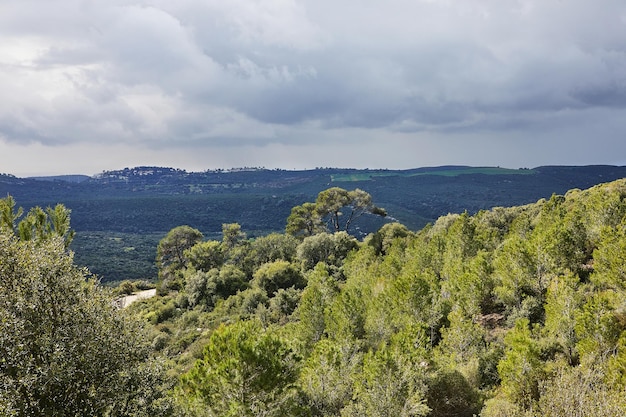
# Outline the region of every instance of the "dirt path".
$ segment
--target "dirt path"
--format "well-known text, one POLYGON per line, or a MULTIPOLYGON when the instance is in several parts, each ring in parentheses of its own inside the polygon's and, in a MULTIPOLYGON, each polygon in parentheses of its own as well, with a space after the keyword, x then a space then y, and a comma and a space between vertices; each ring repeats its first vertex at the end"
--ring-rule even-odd
POLYGON ((134 302, 143 299, 154 297, 156 294, 156 289, 146 290, 142 291, 123 297, 118 300, 118 304, 120 308, 125 308, 134 302))

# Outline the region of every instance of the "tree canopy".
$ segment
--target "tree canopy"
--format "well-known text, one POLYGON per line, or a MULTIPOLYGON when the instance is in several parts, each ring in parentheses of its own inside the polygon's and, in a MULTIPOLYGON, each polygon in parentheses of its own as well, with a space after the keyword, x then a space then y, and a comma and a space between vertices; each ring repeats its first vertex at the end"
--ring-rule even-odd
MULTIPOLYGON (((9 227, 0 227, 0 371, 0 414, 6 416, 30 416, 41 415, 54 416, 77 415, 138 416, 169 415, 172 411, 164 397, 169 385, 162 363, 153 359, 150 347, 138 321, 114 306, 112 295, 84 270, 74 266, 72 254, 66 250, 66 221, 60 217, 60 224, 54 225, 42 235, 35 234, 22 239, 9 227)), ((57 206, 56 213, 67 213, 63 206, 57 206)))
MULTIPOLYGON (((168 358, 169 371, 179 379, 170 397, 186 416, 243 415, 364 416, 443 416, 522 417, 578 415, 626 415, 626 286, 622 284, 626 231, 626 179, 584 190, 576 190, 525 206, 449 214, 421 230, 412 232, 399 223, 389 223, 360 241, 343 230, 371 200, 361 196, 357 203, 346 190, 330 189, 315 202, 294 209, 293 233, 248 238, 238 223, 224 223, 222 240, 205 240, 193 227, 172 231, 163 242, 180 232, 190 237, 181 253, 160 263, 160 274, 175 279, 159 296, 133 304, 126 312, 143 320, 149 331, 152 351, 168 358)), ((19 320, 36 300, 45 300, 42 284, 26 284, 15 294, 8 294, 3 325, 9 325, 5 357, 30 345, 10 336, 29 334, 19 320)), ((11 204, 2 231, 35 260, 41 250, 55 244, 58 252, 69 256, 59 235, 40 240, 20 240, 16 234, 19 216, 11 204)), ((19 262, 21 250, 7 253, 6 272, 24 282, 47 262, 19 262)), ((8 393, 2 406, 17 410, 8 393)), ((91 287, 83 274, 81 291, 91 287)), ((142 354, 142 363, 151 364, 150 356, 142 354)), ((132 352, 146 352, 141 344, 132 352)), ((40 321, 47 324, 55 314, 40 321)), ((43 332, 46 341, 54 336, 43 332)))
POLYGON ((410 231, 400 223, 389 223, 360 241, 344 231, 363 213, 374 211, 368 196, 336 188, 321 193, 317 201, 294 207, 285 234, 247 240, 233 224, 223 228, 240 236, 234 243, 199 243, 188 250, 191 255, 181 267, 186 282, 171 299, 173 316, 158 323, 160 340, 167 340, 164 350, 179 363, 183 382, 177 398, 192 415, 202 415, 202 408, 218 415, 266 413, 319 416, 496 416, 527 417, 576 415, 576 401, 588 401, 595 396, 607 399, 603 406, 584 405, 587 415, 621 415, 626 409, 626 323, 622 309, 626 299, 626 287, 621 282, 626 224, 626 179, 584 191, 576 191, 524 206, 448 215, 419 231, 410 231), (256 368, 255 379, 273 374, 255 362, 275 347, 276 367, 288 366, 288 382, 275 375, 261 385, 242 388, 244 373, 256 368), (196 352, 194 360, 180 353, 180 344, 189 342, 183 336, 194 340, 186 352, 196 352), (228 351, 236 361, 231 362, 217 352, 228 351), (225 406, 217 398, 238 398, 225 406), (199 332, 183 331, 186 321, 199 332), (246 349, 257 353, 243 359, 246 349), (263 405, 253 402, 263 397, 263 405))
POLYGON ((370 194, 360 189, 348 191, 339 187, 332 187, 319 193, 314 203, 307 203, 293 208, 287 220, 286 232, 293 235, 310 236, 324 230, 334 232, 344 231, 349 232, 354 223, 358 218, 367 213, 384 217, 388 214, 385 210, 374 205, 370 194))

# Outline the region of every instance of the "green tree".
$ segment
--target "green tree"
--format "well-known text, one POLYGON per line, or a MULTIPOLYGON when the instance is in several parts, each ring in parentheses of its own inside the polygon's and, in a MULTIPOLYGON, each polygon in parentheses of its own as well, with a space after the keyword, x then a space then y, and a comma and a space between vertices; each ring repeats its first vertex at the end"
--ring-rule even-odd
POLYGON ((384 209, 377 207, 373 204, 371 195, 363 190, 357 189, 350 191, 337 187, 333 187, 319 193, 315 203, 317 212, 323 220, 326 220, 330 225, 330 229, 335 232, 344 231, 349 231, 353 221, 360 217, 365 213, 369 213, 382 216, 386 216, 384 209), (345 219, 342 225, 341 219, 343 215, 345 219), (347 212, 342 212, 342 209, 347 212))
POLYGON ((506 397, 513 403, 525 409, 529 409, 539 398, 539 382, 543 377, 543 372, 539 346, 532 336, 530 331, 528 318, 521 318, 515 323, 515 327, 508 332, 505 337, 505 354, 498 364, 498 372, 502 381, 501 388, 506 397))
POLYGON ((476 238, 480 244, 480 246, 489 251, 494 251, 502 241, 510 229, 513 221, 525 207, 514 207, 510 208, 496 207, 490 210, 485 210, 481 211, 474 216, 475 234, 476 238))
POLYGON ((245 274, 235 266, 229 264, 224 266, 220 269, 214 268, 208 271, 196 270, 193 268, 187 268, 184 272, 184 276, 186 284, 185 289, 187 293, 190 305, 193 307, 197 305, 203 305, 209 308, 213 308, 219 299, 225 299, 232 295, 247 288, 248 284, 245 274))
POLYGON ((47 221, 46 213, 39 207, 34 207, 29 212, 18 224, 18 235, 23 240, 31 240, 35 239, 40 240, 44 240, 47 236, 51 235, 50 231, 50 227, 47 221))
POLYGON ((160 268, 179 268, 185 265, 186 262, 185 251, 197 244, 203 237, 201 232, 189 226, 178 226, 169 231, 165 237, 160 241, 157 247, 157 263, 160 268))
POLYGON ((597 248, 593 253, 594 265, 594 272, 591 276, 592 282, 597 286, 603 289, 613 289, 617 291, 626 292, 626 268, 624 262, 626 258, 626 217, 620 226, 612 227, 607 227, 602 229, 600 241, 597 248))
POLYGON ((343 408, 349 404, 353 396, 353 384, 355 378, 361 370, 363 354, 356 349, 354 345, 344 344, 326 339, 322 339, 316 344, 301 371, 299 379, 299 384, 314 415, 325 416, 338 416, 343 408))
POLYGON ((333 187, 319 193, 314 203, 307 203, 293 208, 287 221, 286 232, 293 235, 310 236, 323 231, 326 224, 326 230, 333 232, 349 231, 354 221, 366 213, 386 217, 386 210, 374 205, 370 194, 360 189, 348 191, 339 187, 333 187))
POLYGON ((298 206, 293 207, 287 221, 286 229, 285 230, 287 234, 295 236, 303 236, 301 237, 311 236, 325 230, 320 217, 317 212, 315 203, 308 202, 298 206))
POLYGON ((436 371, 429 379, 428 384, 427 403, 431 410, 428 417, 446 417, 450 416, 467 417, 471 417, 476 416, 482 405, 479 394, 460 371, 453 369, 444 369, 436 371))
POLYGON ((5 229, 0 234, 0 359, 0 414, 10 416, 56 416, 79 415, 134 416, 166 415, 168 411, 164 397, 167 386, 163 368, 150 358, 150 349, 137 323, 115 307, 111 296, 81 269, 74 266, 71 253, 66 252, 63 238, 55 237, 39 241, 21 241, 5 229))
POLYGON ((358 345, 365 336, 366 305, 364 302, 364 292, 367 290, 358 286, 346 286, 342 290, 334 299, 332 303, 329 307, 326 322, 326 328, 329 335, 332 339, 340 341, 350 341, 358 345))
POLYGON ((320 263, 308 275, 308 284, 304 290, 297 310, 297 314, 299 318, 298 329, 298 335, 308 350, 323 337, 325 331, 327 311, 339 291, 336 281, 329 275, 327 265, 320 263))
POLYGON ((508 236, 495 253, 493 264, 494 268, 494 294, 499 302, 507 308, 507 312, 515 318, 534 316, 540 314, 535 311, 538 303, 533 302, 537 296, 541 296, 543 282, 538 282, 536 273, 537 269, 535 264, 533 255, 528 243, 523 236, 516 233, 508 236))
POLYGON ((40 241, 47 239, 53 236, 59 236, 64 240, 66 249, 73 239, 75 232, 70 229, 70 210, 60 203, 53 208, 48 207, 45 211, 39 207, 33 207, 27 214, 18 224, 18 231, 19 235, 22 240, 30 240, 34 239, 40 241))
POLYGON ((226 250, 231 250, 234 248, 246 239, 246 234, 241 230, 241 226, 237 223, 222 224, 222 236, 223 234, 222 243, 226 250))
POLYGON ((541 384, 541 396, 535 416, 540 417, 582 416, 609 417, 626 415, 626 398, 623 391, 611 389, 603 382, 604 374, 596 368, 559 366, 554 376, 541 384))
POLYGON ((269 301, 269 319, 274 323, 285 324, 291 317, 298 305, 302 294, 302 290, 292 287, 285 289, 278 289, 274 295, 269 301))
POLYGON ((188 265, 197 270, 208 271, 214 268, 219 268, 225 263, 225 257, 222 248, 221 243, 213 240, 197 243, 188 249, 183 254, 183 259, 187 259, 188 265))
POLYGON ((364 356, 362 372, 355 380, 354 397, 354 402, 343 410, 342 416, 368 416, 375 417, 398 416, 402 417, 415 416, 428 416, 431 410, 426 403, 426 370, 428 366, 428 357, 426 347, 428 343, 424 328, 418 325, 410 327, 395 336, 389 344, 385 344, 378 350, 369 352, 364 356))
POLYGON ((459 309, 454 309, 448 314, 449 326, 441 329, 442 339, 436 350, 439 362, 451 369, 459 370, 462 374, 476 386, 480 385, 479 364, 480 358, 486 349, 485 336, 484 329, 477 324, 473 322, 471 318, 465 317, 459 309))
POLYGON ((270 233, 271 234, 254 239, 250 244, 247 257, 251 258, 249 262, 255 269, 262 264, 279 260, 289 261, 290 262, 294 260, 296 255, 296 249, 299 243, 298 239, 288 234, 270 233))
POLYGON ((258 321, 242 321, 231 325, 219 327, 211 336, 202 358, 197 361, 191 370, 181 377, 181 387, 183 400, 190 407, 196 406, 207 411, 209 416, 256 416, 271 416, 300 415, 297 402, 298 394, 295 384, 298 375, 299 359, 287 343, 270 330, 264 329, 258 321))
POLYGON ((575 314, 575 332, 578 342, 576 346, 581 358, 581 362, 585 365, 594 366, 598 363, 602 363, 617 351, 617 344, 621 333, 624 329, 624 325, 620 321, 615 313, 615 307, 616 299, 615 294, 608 292, 594 293, 575 314))
POLYGON ((386 254, 395 240, 398 239, 402 239, 412 235, 406 226, 396 222, 388 223, 382 226, 377 232, 372 234, 366 239, 366 243, 374 248, 377 254, 386 254))
POLYGON ((10 195, 0 200, 0 227, 15 233, 23 240, 36 240, 40 241, 55 236, 61 237, 64 241, 67 250, 72 241, 75 233, 70 227, 70 210, 62 204, 57 204, 54 208, 48 207, 44 211, 40 206, 33 207, 19 223, 16 222, 23 214, 23 208, 15 209, 16 204, 14 199, 10 195))
POLYGON ((305 238, 297 247, 297 259, 299 260, 304 271, 312 269, 320 262, 326 263, 329 266, 340 268, 350 252, 358 247, 358 243, 355 238, 342 231, 334 234, 325 233, 325 232, 305 238))
POLYGON ((199 243, 203 237, 201 231, 185 225, 176 227, 169 231, 165 237, 160 241, 157 247, 157 254, 156 259, 159 270, 159 277, 161 281, 161 288, 182 288, 181 269, 185 266, 187 250, 199 243))
MULTIPOLYGON (((397 300, 394 286, 406 260, 402 244, 391 245, 385 257, 378 257, 376 262, 372 263, 367 273, 371 280, 369 284, 361 280, 360 285, 372 290, 364 292, 363 302, 366 307, 365 327, 367 344, 373 348, 388 340, 390 336, 402 329, 408 322, 401 319, 395 315, 396 311, 395 307, 397 300)), ((357 277, 350 275, 349 279, 352 281, 357 277)))
POLYGON ((51 228, 53 234, 62 238, 66 248, 70 245, 76 232, 70 228, 70 216, 71 210, 67 209, 63 204, 57 204, 54 208, 48 207, 46 210, 51 228))
MULTIPOLYGON (((397 279, 390 285, 388 300, 394 300, 389 305, 392 315, 394 326, 399 329, 403 327, 408 323, 420 323, 428 327, 431 345, 435 345, 439 339, 439 330, 442 326, 449 311, 449 301, 442 296, 440 282, 431 268, 423 268, 414 260, 405 265, 397 279)), ((413 252, 409 252, 406 259, 411 259, 413 252)))
POLYGON ((292 287, 299 288, 304 288, 305 282, 303 277, 298 269, 292 264, 283 260, 279 260, 261 265, 254 274, 254 278, 253 283, 264 290, 271 296, 279 289, 284 289, 292 287))
POLYGON ((582 302, 580 294, 577 291, 579 280, 577 276, 570 274, 552 280, 547 292, 545 307, 545 320, 544 331, 546 335, 557 343, 562 351, 565 355, 570 365, 574 365, 578 360, 578 354, 576 348, 577 338, 575 329, 576 323, 576 316, 581 307, 582 302))
POLYGON ((16 221, 21 217, 23 213, 23 209, 21 207, 17 209, 15 208, 16 204, 15 199, 9 195, 5 198, 0 199, 0 228, 6 229, 12 232, 15 231, 16 225, 16 221))
POLYGON ((622 331, 619 339, 617 345, 616 353, 611 357, 609 359, 606 364, 606 381, 610 387, 618 390, 622 390, 626 389, 626 332, 622 331))

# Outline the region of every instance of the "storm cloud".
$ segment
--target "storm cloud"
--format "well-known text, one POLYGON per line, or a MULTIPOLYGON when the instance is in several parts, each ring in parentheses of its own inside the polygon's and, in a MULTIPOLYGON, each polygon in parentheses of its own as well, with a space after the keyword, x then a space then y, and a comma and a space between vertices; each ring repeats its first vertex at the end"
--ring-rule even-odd
POLYGON ((626 163, 626 4, 620 0, 503 0, 390 0, 385 2, 354 0, 221 0, 135 1, 23 0, 0 4, 0 172, 23 174, 78 172, 90 173, 132 165, 159 164, 195 170, 246 165, 291 168, 334 166, 403 168, 442 164, 497 165, 515 167, 554 164, 626 163))

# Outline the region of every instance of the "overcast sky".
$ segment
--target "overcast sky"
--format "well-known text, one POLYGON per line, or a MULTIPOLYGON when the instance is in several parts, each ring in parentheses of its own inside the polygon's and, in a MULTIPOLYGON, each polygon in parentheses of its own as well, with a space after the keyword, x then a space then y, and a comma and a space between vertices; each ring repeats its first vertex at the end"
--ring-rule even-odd
POLYGON ((94 174, 105 170, 144 165, 170 166, 192 171, 247 166, 293 169, 322 167, 403 168, 452 164, 527 167, 551 164, 626 164, 626 2, 622 0, 265 0, 0 0, 0 171, 20 176, 68 173, 94 174))

